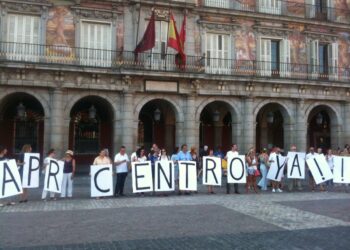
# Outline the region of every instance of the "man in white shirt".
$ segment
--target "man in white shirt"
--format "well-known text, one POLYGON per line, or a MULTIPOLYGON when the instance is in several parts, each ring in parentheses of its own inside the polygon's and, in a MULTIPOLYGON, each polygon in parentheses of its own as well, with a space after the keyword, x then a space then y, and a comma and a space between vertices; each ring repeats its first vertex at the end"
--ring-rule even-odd
POLYGON ((114 196, 116 197, 119 196, 125 196, 123 192, 124 191, 124 187, 126 176, 127 178, 128 172, 129 158, 126 152, 125 146, 121 146, 120 151, 119 153, 115 155, 114 160, 114 164, 116 167, 117 179, 114 196))
MULTIPOLYGON (((237 144, 232 144, 231 149, 232 150, 228 151, 224 159, 228 161, 228 159, 235 157, 239 155, 238 150, 237 144)), ((234 189, 235 194, 240 194, 239 190, 238 189, 238 183, 234 183, 234 189)), ((226 183, 226 193, 229 194, 230 192, 230 184, 228 183, 226 183)), ((230 162, 227 162, 228 168, 229 166, 230 162)))
MULTIPOLYGON (((281 149, 277 147, 273 149, 270 154, 269 158, 269 162, 270 164, 277 161, 277 155, 281 155, 280 154, 281 149)), ((272 187, 272 191, 273 193, 277 191, 278 192, 283 192, 280 187, 281 186, 281 182, 279 181, 272 181, 271 179, 272 187)))
MULTIPOLYGON (((309 183, 309 184, 313 192, 315 189, 315 182, 312 174, 309 168, 308 167, 309 183)), ((306 160, 315 158, 318 154, 314 152, 314 147, 310 147, 309 149, 309 153, 306 156, 306 160)))
MULTIPOLYGON (((289 178, 288 183, 288 188, 290 192, 293 191, 294 188, 296 188, 300 191, 302 191, 302 186, 301 179, 297 179, 289 178)), ((297 152, 297 149, 296 145, 292 145, 290 149, 290 152, 297 152)), ((289 167, 290 168, 293 166, 288 166, 288 164, 287 165, 287 171, 290 171, 289 167)), ((289 160, 287 157, 286 162, 288 163, 288 159, 289 160)))

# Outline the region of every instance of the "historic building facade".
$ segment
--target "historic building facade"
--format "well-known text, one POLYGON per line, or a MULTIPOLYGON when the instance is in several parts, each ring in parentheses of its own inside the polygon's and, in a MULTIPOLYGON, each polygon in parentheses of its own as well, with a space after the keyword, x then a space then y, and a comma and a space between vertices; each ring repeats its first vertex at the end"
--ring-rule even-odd
POLYGON ((45 152, 51 147, 61 152, 69 148, 75 151, 78 162, 88 164, 101 148, 107 147, 114 152, 124 144, 130 153, 138 145, 149 147, 153 141, 170 151, 177 145, 184 143, 198 147, 205 144, 211 147, 222 146, 226 151, 231 143, 237 143, 242 153, 252 146, 259 148, 276 145, 287 149, 293 143, 302 151, 310 145, 325 148, 341 148, 350 138, 350 0, 329 1, 319 0, 170 0, 160 1, 118 0, 104 1, 80 0, 72 1, 32 0, 28 1, 0 0, 0 7, 0 143, 7 146, 11 154, 17 154, 24 143, 31 143, 35 151, 45 152), (167 47, 169 11, 174 14, 179 31, 185 15, 187 16, 185 49, 187 60, 185 68, 178 68, 175 63, 175 51, 167 47), (156 14, 156 46, 149 52, 140 54, 136 60, 133 50, 143 34, 151 15, 152 7, 156 14))

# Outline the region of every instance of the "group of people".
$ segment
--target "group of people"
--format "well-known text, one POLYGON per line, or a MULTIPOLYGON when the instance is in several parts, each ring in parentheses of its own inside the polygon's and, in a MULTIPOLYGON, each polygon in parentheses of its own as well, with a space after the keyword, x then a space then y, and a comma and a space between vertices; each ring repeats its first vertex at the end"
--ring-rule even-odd
MULTIPOLYGON (((114 197, 125 196, 124 191, 125 181, 131 169, 131 162, 141 162, 150 161, 152 166, 152 171, 154 176, 154 167, 156 162, 162 160, 174 161, 175 173, 175 182, 178 187, 179 175, 179 161, 195 161, 197 165, 198 180, 202 172, 202 158, 206 156, 217 157, 221 159, 223 176, 227 176, 227 161, 228 159, 239 155, 237 144, 232 144, 231 149, 225 154, 219 146, 216 151, 205 146, 198 152, 194 146, 189 149, 186 144, 175 148, 172 154, 168 154, 165 148, 159 148, 157 144, 153 144, 149 152, 143 147, 138 147, 136 151, 131 154, 130 159, 126 152, 126 148, 122 146, 112 162, 108 149, 102 149, 91 165, 102 165, 111 164, 115 167, 116 183, 114 193, 114 197)), ((286 184, 289 191, 297 190, 302 191, 302 184, 300 179, 288 179, 288 183, 285 183, 287 179, 283 177, 280 182, 267 180, 267 175, 271 164, 276 160, 276 156, 282 154, 280 147, 273 147, 270 152, 264 147, 260 153, 256 152, 255 148, 251 148, 245 156, 246 170, 247 174, 245 188, 246 193, 253 192, 267 191, 270 185, 272 192, 282 192, 286 184)), ((71 198, 73 195, 73 181, 76 170, 76 164, 73 150, 66 150, 63 160, 64 164, 61 198, 71 198)), ((24 154, 32 152, 32 146, 27 144, 22 147, 22 152, 18 155, 17 164, 21 178, 23 177, 24 154)), ((42 164, 42 172, 44 175, 50 158, 56 159, 56 153, 54 149, 50 149, 42 164)), ((310 147, 305 159, 313 158, 324 152, 320 147, 315 151, 315 147, 310 147)), ((334 165, 334 155, 330 148, 325 155, 327 161, 332 172, 334 165)), ((43 190, 41 198, 46 201, 49 195, 50 199, 56 200, 55 193, 43 190)), ((310 188, 313 192, 317 186, 309 169, 308 171, 310 188)), ((23 187, 23 192, 20 196, 20 203, 28 201, 28 190, 23 187)), ((0 145, 0 161, 7 159, 7 149, 0 145)), ((345 156, 349 156, 350 149, 349 145, 345 145, 344 150, 336 152, 340 155, 345 156)), ((324 191, 329 187, 333 186, 332 181, 328 181, 325 185, 319 184, 320 191, 324 191)), ((190 195, 192 192, 178 190, 178 195, 190 195)), ((239 194, 239 187, 237 183, 232 185, 234 186, 234 193, 239 194)), ((213 186, 208 186, 208 194, 215 194, 213 186)), ((231 184, 226 183, 226 193, 229 194, 231 189, 231 184)), ((13 205, 16 203, 9 197, 6 205, 13 205)), ((292 145, 289 151, 297 152, 296 146, 292 145)), ((284 174, 285 176, 288 168, 286 165, 284 174)), ((0 203, 0 207, 6 204, 0 203)))

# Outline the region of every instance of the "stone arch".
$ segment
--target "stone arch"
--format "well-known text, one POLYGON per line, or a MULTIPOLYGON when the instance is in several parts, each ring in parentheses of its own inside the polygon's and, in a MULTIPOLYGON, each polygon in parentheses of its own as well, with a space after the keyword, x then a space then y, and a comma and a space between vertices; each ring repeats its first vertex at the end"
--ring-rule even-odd
POLYGON ((71 111, 75 104, 79 102, 81 100, 87 97, 94 97, 99 98, 105 101, 110 107, 113 113, 113 119, 116 119, 116 114, 120 113, 119 112, 116 104, 110 97, 106 96, 102 96, 97 94, 85 93, 80 93, 82 94, 74 95, 73 96, 65 106, 64 109, 64 115, 65 119, 70 119, 70 115, 71 111))
POLYGON ((21 89, 21 90, 16 89, 12 89, 0 93, 0 111, 1 111, 3 102, 8 96, 16 94, 27 94, 31 96, 37 100, 41 105, 44 112, 44 115, 46 118, 49 117, 50 113, 50 105, 49 101, 45 98, 45 96, 39 93, 32 90, 30 90, 24 89, 26 90, 21 89))
POLYGON ((164 96, 159 95, 155 95, 153 96, 147 96, 141 99, 137 105, 135 105, 134 112, 134 120, 137 121, 138 119, 139 114, 144 105, 145 105, 149 102, 155 100, 160 100, 164 101, 169 104, 172 107, 175 114, 176 120, 176 122, 184 122, 184 112, 177 103, 173 100, 169 98, 165 98, 164 96))
POLYGON ((305 113, 307 120, 308 121, 313 111, 319 107, 324 107, 330 117, 332 121, 336 121, 337 126, 342 124, 342 120, 341 115, 339 110, 331 104, 327 103, 317 102, 311 104, 306 108, 305 113))
POLYGON ((238 118, 240 113, 236 107, 240 105, 236 102, 230 101, 229 100, 212 97, 211 98, 203 100, 196 110, 195 117, 196 121, 198 121, 200 120, 200 116, 205 107, 210 104, 214 102, 222 102, 227 104, 230 108, 230 110, 232 114, 232 121, 237 123, 238 121, 239 123, 239 118, 238 118), (235 104, 237 105, 234 105, 235 104))
POLYGON ((293 114, 292 110, 290 110, 286 104, 280 101, 276 100, 264 100, 260 102, 259 102, 253 110, 253 116, 256 118, 259 112, 267 105, 274 104, 278 105, 279 109, 283 116, 285 123, 289 124, 293 124, 294 122, 293 114))

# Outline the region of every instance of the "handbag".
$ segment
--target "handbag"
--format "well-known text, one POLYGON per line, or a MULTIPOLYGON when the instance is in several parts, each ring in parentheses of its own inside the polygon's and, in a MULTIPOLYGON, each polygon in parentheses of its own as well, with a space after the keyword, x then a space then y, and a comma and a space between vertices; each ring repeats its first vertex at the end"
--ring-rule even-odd
POLYGON ((254 172, 254 176, 258 177, 259 176, 261 175, 260 171, 258 169, 254 172))

